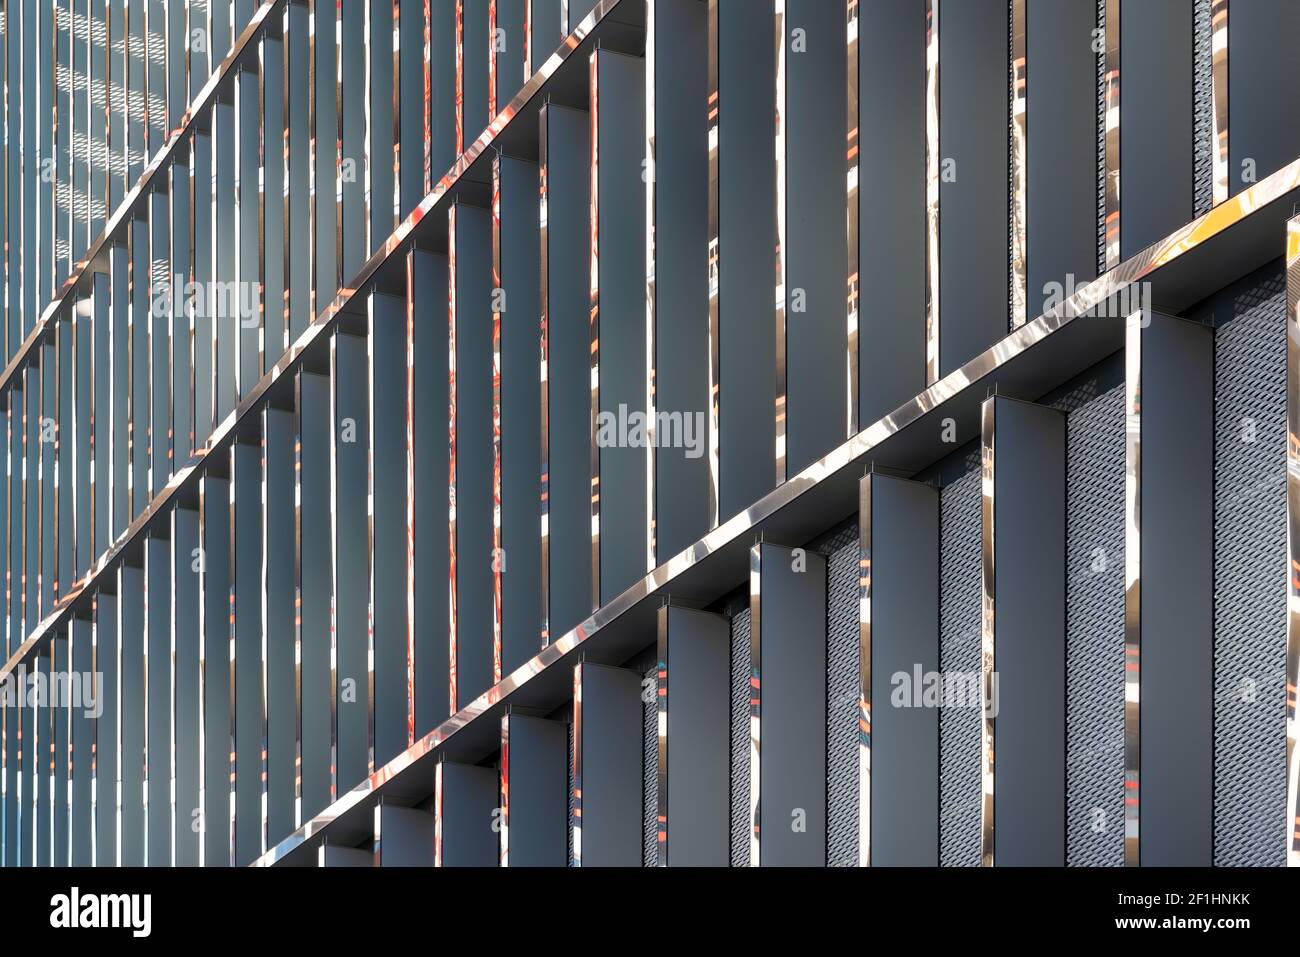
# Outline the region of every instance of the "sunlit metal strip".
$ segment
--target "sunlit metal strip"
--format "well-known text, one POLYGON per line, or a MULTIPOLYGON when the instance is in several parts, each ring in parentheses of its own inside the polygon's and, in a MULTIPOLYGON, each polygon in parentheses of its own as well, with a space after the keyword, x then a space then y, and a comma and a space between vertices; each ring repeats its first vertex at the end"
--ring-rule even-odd
POLYGON ((589 160, 589 305, 590 419, 589 423, 590 451, 589 473, 590 477, 591 605, 593 610, 600 606, 600 450, 597 439, 600 408, 600 353, 599 330, 600 316, 599 261, 599 97, 598 93, 599 51, 594 49, 589 57, 589 107, 590 111, 589 160))
POLYGON ((582 705, 583 663, 580 659, 573 667, 572 728, 572 751, 571 758, 572 776, 570 804, 572 808, 571 829, 572 865, 580 867, 582 862, 582 772, 583 768, 582 755, 582 705))
POLYGON ((762 544, 757 542, 750 547, 749 597, 751 614, 749 697, 749 724, 750 736, 749 759, 749 866, 757 867, 761 865, 760 817, 761 753, 761 675, 761 604, 762 544))
POLYGON ((775 18, 775 181, 774 185, 776 234, 775 260, 775 406, 774 410, 775 432, 775 484, 779 486, 787 479, 787 436, 788 410, 787 406, 786 329, 786 241, 787 237, 786 180, 786 75, 785 0, 774 0, 775 18))
MULTIPOLYGON (((308 298, 310 313, 314 318, 317 310, 317 274, 319 267, 319 252, 317 248, 317 216, 316 212, 318 192, 324 186, 318 183, 318 150, 324 131, 320 129, 320 118, 317 106, 317 55, 316 50, 317 32, 321 27, 317 14, 318 4, 325 0, 308 0, 308 21, 307 82, 309 143, 307 160, 308 206, 308 267, 310 276, 308 298)), ((290 60, 286 57, 286 70, 290 69, 290 60)), ((291 80, 286 75, 286 90, 291 80)))
POLYGON ((457 401, 456 378, 457 348, 456 332, 457 324, 457 221, 458 207, 453 203, 448 210, 448 474, 448 603, 449 705, 453 714, 457 709, 457 633, 457 498, 456 494, 457 432, 457 401))
POLYGON ((1027 264, 1027 68, 1027 43, 1026 0, 1011 0, 1010 120, 1011 136, 1010 150, 1011 192, 1010 226, 1011 328, 1017 328, 1029 320, 1026 288, 1027 264))
POLYGON ((1286 831, 1287 866, 1300 868, 1300 718, 1297 711, 1297 690, 1300 686, 1300 216, 1288 222, 1286 253, 1287 281, 1287 411, 1288 418, 1287 471, 1288 528, 1287 542, 1289 566, 1287 599, 1287 780, 1286 831))
MULTIPOLYGON (((586 37, 621 0, 601 0, 565 43, 536 73, 479 138, 454 164, 387 240, 370 257, 349 286, 341 289, 287 352, 215 427, 189 466, 178 471, 148 506, 123 524, 115 540, 107 546, 91 569, 45 621, 39 620, 1 669, 0 681, 16 667, 19 661, 48 640, 50 630, 69 606, 109 566, 182 488, 196 481, 209 456, 229 440, 237 425, 259 407, 259 402, 273 384, 296 368, 305 350, 332 325, 360 288, 365 286, 385 262, 406 244, 412 230, 460 181, 473 163, 483 154, 515 115, 531 100, 586 37)), ((119 302, 123 318, 130 312, 119 302)), ((128 274, 123 264, 120 275, 128 274)), ((126 285, 115 281, 114 288, 126 285)))
POLYGON ((347 160, 345 142, 345 117, 343 83, 343 56, 344 14, 342 4, 336 4, 333 15, 324 25, 334 36, 333 61, 335 92, 334 105, 335 111, 334 150, 335 172, 334 182, 335 210, 334 220, 335 232, 335 244, 334 263, 336 277, 333 283, 341 285, 345 272, 344 214, 345 210, 344 196, 345 192, 344 184, 345 164, 347 160))
MULTIPOLYGON (((434 188, 432 166, 432 122, 431 59, 432 25, 430 4, 433 0, 423 0, 422 96, 423 100, 422 145, 423 191, 426 195, 434 188)), ((317 314, 313 307, 313 315, 317 314)))
MULTIPOLYGON (((492 683, 497 683, 503 678, 503 606, 502 581, 503 563, 501 514, 502 504, 502 316, 503 302, 501 214, 501 155, 498 151, 493 158, 491 207, 492 283, 492 410, 492 551, 493 601, 492 683)), ((492 1, 491 16, 493 23, 490 35, 495 36, 495 0, 492 1)), ((495 42, 492 57, 495 64, 495 42)))
POLYGON ((926 0, 925 163, 926 207, 926 296, 925 341, 926 384, 930 386, 940 379, 939 354, 940 322, 940 170, 941 166, 939 80, 940 58, 940 0, 926 0))
POLYGON ((540 439, 539 496, 540 504, 540 556, 539 573, 541 646, 546 647, 550 642, 549 612, 550 604, 549 518, 549 290, 548 163, 548 127, 549 107, 545 103, 539 111, 539 267, 540 285, 539 386, 540 390, 539 411, 540 439))
POLYGON ((303 683, 302 679, 303 619, 302 615, 303 597, 303 549, 302 545, 303 511, 302 481, 303 465, 303 408, 302 373, 294 376, 294 456, 293 460, 294 558, 293 584, 294 588, 293 636, 294 652, 294 711, 295 733, 294 784, 294 827, 301 827, 303 792, 303 683))
POLYGON ((1216 205, 1227 200, 1229 195, 1229 86, 1229 0, 1211 0, 1211 12, 1212 48, 1211 52, 1213 129, 1210 153, 1212 159, 1213 181, 1213 201, 1216 205))
MULTIPOLYGON (((389 230, 399 222, 402 216, 401 167, 402 124, 401 79, 402 45, 401 14, 401 0, 392 0, 391 11, 392 57, 391 94, 393 160, 392 165, 392 221, 389 225, 389 230)), ((372 236, 366 251, 367 257, 378 237, 372 236)), ((408 58, 416 57, 418 50, 407 48, 406 53, 408 58)), ((286 346, 293 340, 290 335, 286 341, 286 346)))
POLYGON ((990 705, 995 674, 995 637, 994 623, 996 591, 995 546, 996 510, 995 489, 995 455, 996 395, 984 399, 981 409, 981 526, 982 548, 981 573, 981 716, 981 865, 988 867, 994 866, 995 836, 995 727, 993 710, 990 705))
POLYGON ((656 702, 657 718, 657 740, 656 835, 656 866, 667 867, 669 863, 669 830, 668 826, 669 798, 668 764, 669 678, 669 606, 665 604, 659 607, 656 620, 657 632, 656 702))
POLYGON ((872 803, 872 611, 873 560, 872 539, 872 476, 869 472, 859 483, 859 710, 857 731, 859 772, 858 843, 858 867, 871 867, 872 803))
POLYGON ((708 452, 708 528, 715 528, 719 522, 720 502, 720 379, 721 372, 720 329, 720 199, 720 51, 719 0, 708 0, 707 19, 708 40, 707 121, 708 163, 708 232, 707 236, 709 369, 708 452))
POLYGON ((656 224, 657 186, 655 136, 657 118, 655 97, 657 32, 655 15, 656 1, 646 2, 646 35, 644 59, 645 93, 645 152, 642 177, 645 183, 645 305, 644 324, 645 346, 645 410, 651 438, 647 443, 645 459, 646 492, 645 505, 646 538, 645 571, 650 573, 656 567, 657 535, 655 478, 658 440, 656 406, 656 325, 657 309, 656 286, 656 224))
POLYGON ((267 405, 262 409, 259 450, 260 523, 259 616, 260 621, 258 677, 259 689, 260 727, 259 782, 261 815, 259 829, 261 854, 268 848, 270 829, 270 727, 268 699, 271 676, 269 672, 268 640, 271 632, 271 611, 270 607, 271 515, 270 462, 272 434, 271 416, 276 413, 267 405))
POLYGON ((850 437, 859 430, 858 379, 859 373, 858 350, 860 299, 859 252, 860 126, 858 96, 859 74, 858 60, 860 19, 859 0, 846 0, 847 27, 846 32, 846 157, 847 289, 846 411, 847 433, 850 437))
POLYGON ((510 714, 502 715, 500 727, 500 805, 501 811, 499 835, 499 846, 498 867, 509 867, 509 837, 510 791, 509 785, 510 771, 510 757, 509 736, 510 714))
POLYGON ((1138 866, 1140 862, 1140 781, 1141 726, 1140 722, 1141 578, 1141 354, 1143 315, 1139 310, 1126 318, 1125 359, 1125 577, 1124 612, 1125 620, 1124 807, 1124 858, 1126 866, 1138 866))
POLYGON ((455 0, 455 150, 458 156, 465 151, 465 81, 464 30, 464 0, 455 0))
POLYGON ((444 773, 443 762, 439 761, 435 769, 434 792, 434 867, 443 867, 442 839, 443 825, 443 796, 444 784, 443 779, 444 773))
POLYGON ((229 537, 228 592, 227 603, 228 619, 222 623, 228 650, 227 660, 224 664, 228 673, 228 728, 224 729, 228 748, 228 819, 226 825, 228 848, 228 865, 232 867, 238 863, 237 811, 238 807, 237 782, 237 620, 236 616, 238 539, 236 525, 238 516, 236 503, 237 479, 236 442, 232 441, 226 452, 229 471, 227 514, 227 532, 229 537))
MULTIPOLYGON (((415 742, 416 712, 416 641, 415 492, 416 488, 415 449, 416 394, 415 387, 415 302, 414 251, 409 251, 404 258, 405 284, 404 312, 405 324, 405 458, 407 496, 405 518, 406 634, 406 687, 407 701, 406 722, 408 747, 415 742)), ((301 681, 299 677, 299 715, 301 715, 301 681)), ((301 769, 301 735, 299 735, 299 765, 301 769)), ((296 826, 302 825, 299 813, 296 826)), ((301 537, 299 532, 298 540, 300 549, 301 537)), ((301 410, 301 397, 297 408, 301 410)), ((301 571, 301 554, 298 565, 301 571)))
POLYGON ((498 44, 496 40, 497 30, 498 4, 499 0, 488 0, 488 36, 489 40, 488 57, 488 90, 487 97, 489 117, 495 117, 497 110, 497 81, 498 73, 497 64, 498 44))
POLYGON ((1105 270, 1114 269, 1120 262, 1120 167, 1121 157, 1120 124, 1121 120, 1120 103, 1121 88, 1120 83, 1120 0, 1105 0, 1104 128, 1105 132, 1105 251, 1103 265, 1105 270))

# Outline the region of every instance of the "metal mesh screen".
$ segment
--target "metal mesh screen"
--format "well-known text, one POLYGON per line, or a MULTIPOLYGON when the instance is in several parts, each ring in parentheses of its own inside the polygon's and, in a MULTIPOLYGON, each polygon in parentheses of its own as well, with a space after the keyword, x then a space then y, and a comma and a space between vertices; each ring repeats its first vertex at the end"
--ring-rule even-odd
POLYGON ((827 865, 832 866, 856 866, 858 851, 858 760, 857 747, 859 683, 859 596, 858 573, 859 550, 857 521, 852 521, 836 532, 821 548, 828 554, 827 658, 827 865))
MULTIPOLYGON (((657 866, 658 754, 658 706, 657 695, 651 695, 649 701, 644 701, 647 696, 643 694, 643 866, 650 867, 657 866)), ((657 677, 656 667, 652 666, 644 675, 653 688, 657 677)))
POLYGON ((572 714, 566 725, 567 733, 568 790, 567 799, 568 827, 566 837, 568 867, 575 866, 575 861, 573 838, 573 831, 576 821, 574 794, 575 776, 575 769, 573 760, 574 734, 572 714))
MULTIPOLYGON (((978 455, 968 458, 968 472, 942 489, 940 499, 940 671, 977 673, 981 666, 981 521, 978 455)), ((981 711, 977 708, 943 708, 940 715, 940 866, 977 866, 980 861, 980 751, 981 711)))
MULTIPOLYGON (((1103 42, 1102 49, 1097 56, 1097 97, 1096 112, 1097 142, 1097 269, 1098 275, 1105 271, 1106 265, 1105 249, 1106 245, 1106 165, 1105 142, 1105 96, 1106 90, 1105 71, 1106 55, 1103 42)), ((1097 0, 1097 18, 1096 25, 1101 37, 1106 37, 1106 0, 1097 0)))
POLYGON ((1280 272, 1238 288, 1232 302, 1233 321, 1216 329, 1215 544, 1214 864, 1219 865, 1282 865, 1284 861, 1285 804, 1286 530, 1286 379, 1285 282, 1280 272))
POLYGON ((1116 386, 1069 412, 1067 420, 1067 561, 1066 696, 1067 864, 1073 866, 1119 866, 1123 864, 1124 696, 1124 427, 1122 387, 1116 386))
POLYGON ((1214 127, 1213 100, 1211 0, 1194 0, 1194 82, 1194 212, 1198 217, 1213 207, 1213 173, 1214 127))
POLYGON ((733 615, 731 622, 731 698, 730 743, 731 758, 730 819, 731 841, 730 860, 731 866, 748 866, 749 862, 749 736, 751 610, 746 607, 733 615))

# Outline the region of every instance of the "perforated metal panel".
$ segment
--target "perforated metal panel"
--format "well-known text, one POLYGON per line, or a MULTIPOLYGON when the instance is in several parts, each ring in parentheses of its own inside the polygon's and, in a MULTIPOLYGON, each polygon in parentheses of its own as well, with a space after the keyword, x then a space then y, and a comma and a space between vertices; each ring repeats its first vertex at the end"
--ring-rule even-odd
MULTIPOLYGON (((643 707, 643 866, 652 867, 657 865, 658 744, 658 704, 656 696, 651 695, 648 703, 644 693, 642 697, 643 707)), ((651 682, 653 688, 657 676, 655 666, 651 666, 644 674, 644 678, 651 682)))
POLYGON ((1216 330, 1215 555, 1214 861, 1216 865, 1280 865, 1284 864, 1285 800, 1285 688, 1286 518, 1285 457, 1286 425, 1285 286, 1280 272, 1234 289, 1231 321, 1216 330))
POLYGON ((858 525, 853 520, 837 531, 821 548, 828 556, 827 575, 828 670, 827 679, 827 861, 829 866, 856 866, 858 850, 858 752, 859 644, 858 525))
POLYGON ((1123 864, 1124 698, 1124 428, 1122 387, 1115 386, 1071 410, 1067 419, 1067 615, 1066 702, 1067 864, 1071 866, 1118 866, 1123 864))
POLYGON ((1213 101, 1211 0, 1194 0, 1194 177, 1195 187, 1194 210, 1198 216, 1208 211, 1213 206, 1213 144, 1214 124, 1213 101))
MULTIPOLYGON (((942 672, 979 672, 981 645, 981 542, 980 479, 977 453, 967 458, 968 472, 942 489, 940 499, 940 665, 942 672)), ((940 717, 940 866, 978 866, 980 859, 980 751, 981 713, 978 708, 943 708, 940 717)))
POLYGON ((567 801, 568 827, 566 831, 567 852, 568 866, 572 867, 575 863, 573 840, 573 828, 576 822, 574 794, 575 776, 575 769, 573 759, 574 733, 572 718, 571 714, 566 726, 567 730, 568 792, 567 801))
POLYGON ((733 615, 731 622, 731 721, 730 738, 731 770, 730 779, 731 841, 730 862, 732 866, 749 866, 749 826, 748 813, 749 791, 749 741, 751 610, 746 607, 733 615))
MULTIPOLYGON (((1105 124, 1105 95, 1106 91, 1105 72, 1106 53, 1102 42, 1103 49, 1097 54, 1097 92, 1096 115, 1097 141, 1097 261, 1098 275, 1105 270, 1105 223, 1106 201, 1105 124)), ((1104 38, 1106 34, 1106 0, 1097 0, 1097 35, 1104 38)))

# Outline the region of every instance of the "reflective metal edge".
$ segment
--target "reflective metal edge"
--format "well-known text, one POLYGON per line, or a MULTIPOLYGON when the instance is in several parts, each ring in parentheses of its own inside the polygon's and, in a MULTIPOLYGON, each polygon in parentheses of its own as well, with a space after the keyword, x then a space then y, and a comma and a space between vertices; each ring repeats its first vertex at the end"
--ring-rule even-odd
POLYGON ((872 630, 872 501, 873 475, 869 473, 862 477, 859 486, 859 694, 858 739, 859 772, 858 845, 858 867, 871 866, 871 804, 872 630))
MULTIPOLYGON (((682 552, 665 560, 655 571, 621 593, 572 630, 554 639, 543 651, 420 739, 414 746, 385 765, 254 863, 269 867, 327 829, 332 822, 354 808, 425 755, 436 752, 455 733, 527 683, 641 601, 667 587, 677 576, 729 543, 748 537, 761 522, 910 424, 1112 296, 1180 257, 1300 186, 1300 158, 1134 256, 1119 267, 1082 286, 1056 308, 1026 324, 823 457, 682 552)), ((346 299, 318 321, 304 337, 328 323, 345 303, 346 299)), ((13 657, 6 670, 17 664, 13 657)))
POLYGON ((1297 690, 1300 686, 1300 216, 1288 222, 1286 248, 1287 290, 1287 505, 1288 509, 1287 544, 1289 566, 1287 596, 1287 812, 1287 866, 1300 868, 1300 725, 1297 712, 1297 690))
POLYGON ((1120 264, 1120 184, 1120 124, 1121 120, 1120 103, 1120 0, 1105 0, 1105 59, 1104 72, 1105 96, 1104 113, 1105 147, 1104 165, 1105 171, 1105 247, 1104 270, 1112 270, 1120 264))
POLYGON ((669 676, 668 672, 669 656, 669 606, 665 604, 659 607, 656 620, 657 634, 657 665, 656 669, 657 731, 658 752, 657 756, 656 823, 656 866, 667 867, 669 863, 668 826, 669 797, 668 792, 668 764, 669 676))
MULTIPOLYGON (((502 295, 501 156, 499 152, 493 156, 491 198, 491 264, 493 288, 491 321, 492 357, 492 405, 491 410, 492 432, 492 560, 491 565, 493 581, 492 646, 492 672, 494 685, 503 678, 503 640, 502 482, 502 295)), ((492 0, 490 35, 495 35, 495 10, 496 0, 492 0)))
POLYGON ((448 496, 448 703, 453 714, 457 709, 457 635, 458 631, 457 610, 457 403, 456 376, 457 348, 456 328, 457 320, 457 206, 454 202, 448 210, 448 471, 447 484, 448 496))
POLYGON ((847 435, 851 436, 859 430, 858 380, 859 374, 858 350, 860 297, 859 254, 859 191, 860 129, 858 96, 859 74, 859 0, 846 0, 846 203, 847 244, 846 283, 846 409, 847 435))
POLYGON ((1010 96, 1010 173, 1011 181, 1010 234, 1010 297, 1011 329, 1017 328, 1029 320, 1026 288, 1027 256, 1027 43, 1026 0, 1010 0, 1011 29, 1010 96))
POLYGON ((549 241, 548 214, 548 147, 549 105, 544 103, 539 110, 539 284, 540 288, 539 301, 539 403, 540 453, 539 484, 540 537, 539 587, 540 595, 540 643, 544 649, 550 642, 549 615, 550 606, 549 595, 550 572, 549 553, 549 241))
POLYGON ((939 186, 940 164, 940 126, 939 79, 940 57, 940 0, 926 0, 925 156, 926 209, 925 360, 927 386, 940 380, 939 355, 940 313, 940 191, 939 186))
POLYGON ((572 768, 571 797, 570 803, 573 809, 570 824, 571 831, 572 865, 581 868, 582 860, 582 696, 583 663, 580 659, 573 667, 572 726, 572 745, 571 764, 572 768))
POLYGON ((774 321, 775 347, 775 485, 780 486, 787 478, 787 428, 786 307, 786 239, 787 235, 786 212, 786 83, 785 0, 773 0, 775 12, 775 126, 774 130, 775 180, 774 186, 776 223, 774 321))
POLYGON ((589 361, 590 411, 589 432, 591 607, 593 611, 601 606, 600 521, 601 493, 600 483, 601 467, 600 448, 598 442, 598 426, 600 410, 600 347, 599 336, 600 314, 600 242, 599 131, 600 127, 598 87, 600 52, 595 48, 589 55, 589 274, 589 361))
POLYGON ((1229 198, 1229 89, 1229 0, 1211 0, 1210 16, 1212 36, 1211 51, 1212 85, 1211 90, 1213 121, 1210 149, 1213 174, 1213 202, 1216 206, 1229 198))
POLYGON ((755 542, 750 549, 750 577, 749 581, 751 618, 750 642, 751 648, 749 684, 750 688, 749 715, 750 740, 749 757, 749 792, 748 796, 750 829, 749 854, 749 867, 760 867, 761 836, 760 799, 761 771, 761 590, 762 542, 755 542))
POLYGON ((995 722, 990 704, 995 673, 995 599, 996 595, 995 542, 995 435, 997 395, 985 399, 981 407, 980 457, 981 461, 981 693, 981 866, 992 867, 995 862, 995 722))
POLYGON ((708 382, 709 408, 708 431, 708 487, 707 524, 710 529, 717 527, 720 513, 720 300, 720 89, 720 41, 718 0, 707 0, 708 57, 707 74, 708 211, 708 232, 707 236, 709 377, 708 382))
POLYGON ((645 213, 645 305, 644 324, 645 346, 645 407, 649 433, 645 458, 646 490, 645 506, 646 538, 645 572, 652 572, 657 563, 656 480, 657 439, 655 354, 657 304, 656 293, 656 225, 657 183, 655 143, 656 119, 656 99, 655 95, 657 30, 655 16, 657 0, 646 0, 646 36, 644 58, 645 119, 643 172, 645 213))
POLYGON ((509 867, 509 819, 510 805, 509 782, 510 773, 509 766, 510 757, 509 742, 509 728, 511 716, 508 712, 501 717, 500 729, 500 768, 499 777, 501 810, 499 828, 499 844, 498 867, 509 867))
POLYGON ((1124 358, 1125 366, 1125 546, 1124 628, 1125 632, 1124 689, 1124 860, 1126 866, 1138 866, 1140 862, 1140 679, 1141 611, 1140 599, 1141 567, 1140 533, 1141 485, 1141 349, 1143 314, 1139 311, 1126 317, 1124 358))

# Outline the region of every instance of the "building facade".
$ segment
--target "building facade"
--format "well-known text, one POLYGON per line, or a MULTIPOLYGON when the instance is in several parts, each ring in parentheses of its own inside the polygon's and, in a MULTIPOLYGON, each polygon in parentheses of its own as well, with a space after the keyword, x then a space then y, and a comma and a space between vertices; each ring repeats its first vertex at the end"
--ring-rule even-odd
POLYGON ((1278 865, 1300 863, 1300 611, 1300 142, 1300 7, 1287 0, 274 0, 11 0, 0 7, 4 91, 0 551, 4 589, 0 724, 0 860, 5 865, 921 865, 1278 865))

